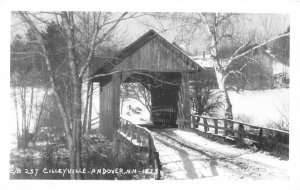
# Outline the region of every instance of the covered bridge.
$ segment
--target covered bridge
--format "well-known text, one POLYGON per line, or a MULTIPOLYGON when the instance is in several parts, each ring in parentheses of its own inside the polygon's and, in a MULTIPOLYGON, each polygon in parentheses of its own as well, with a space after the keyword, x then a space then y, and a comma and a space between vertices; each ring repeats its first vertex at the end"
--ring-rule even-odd
POLYGON ((150 30, 130 45, 125 48, 115 56, 102 63, 97 63, 97 57, 94 64, 99 66, 93 75, 93 82, 99 82, 100 86, 100 120, 99 124, 100 132, 105 136, 111 140, 113 134, 118 128, 120 124, 120 84, 130 82, 139 82, 151 93, 152 117, 152 122, 154 127, 171 128, 185 128, 184 120, 189 118, 190 113, 189 86, 189 74, 203 70, 198 64, 175 45, 169 42, 154 30, 150 30))

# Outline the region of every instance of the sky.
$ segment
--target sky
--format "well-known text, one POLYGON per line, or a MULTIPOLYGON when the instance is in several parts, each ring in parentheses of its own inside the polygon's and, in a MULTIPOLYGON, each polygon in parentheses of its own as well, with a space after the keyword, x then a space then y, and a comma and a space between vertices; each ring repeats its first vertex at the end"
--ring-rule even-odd
MULTIPOLYGON (((290 19, 288 14, 268 14, 247 14, 243 15, 243 21, 241 29, 246 31, 245 34, 251 30, 257 30, 265 34, 264 28, 265 25, 269 25, 270 27, 271 36, 274 36, 286 30, 290 23, 290 19)), ((139 17, 121 22, 118 28, 121 32, 125 31, 126 37, 125 44, 128 45, 148 31, 150 29, 156 29, 158 25, 156 21, 152 17, 148 16, 139 17)), ((207 38, 206 32, 198 32, 192 40, 189 46, 185 44, 176 42, 180 45, 187 51, 193 52, 197 51, 200 52, 204 51, 208 51, 207 38)), ((26 28, 18 18, 13 14, 11 14, 11 40, 17 34, 24 35, 26 32, 26 28)), ((180 32, 176 31, 173 29, 161 34, 172 43, 175 40, 177 35, 180 35, 180 32)), ((169 23, 165 21, 162 21, 162 23, 167 29, 169 23)), ((144 14, 143 12, 138 14, 144 14)))
MULTIPOLYGON (((247 14, 243 16, 247 19, 244 19, 243 29, 242 27, 241 30, 257 30, 262 33, 265 33, 264 29, 264 25, 270 25, 270 30, 271 36, 275 36, 285 31, 290 24, 290 18, 289 14, 271 13, 258 13, 256 14, 247 14)), ((157 23, 153 18, 145 16, 147 17, 143 17, 126 21, 122 23, 120 28, 126 29, 127 31, 128 43, 132 42, 140 36, 142 35, 150 29, 156 29, 157 23), (151 25, 156 26, 154 27, 149 26, 144 23, 148 23, 151 25)), ((206 38, 207 38, 206 34, 202 32, 197 35, 192 41, 190 47, 189 45, 188 49, 191 53, 195 50, 202 51, 207 51, 207 42, 206 38)), ((171 42, 175 40, 177 34, 181 34, 173 30, 167 32, 162 34, 165 38, 171 42)), ((166 26, 167 26, 167 22, 161 22, 166 26)), ((185 14, 189 14, 188 12, 185 14)), ((182 45, 184 44, 179 44, 182 45)))

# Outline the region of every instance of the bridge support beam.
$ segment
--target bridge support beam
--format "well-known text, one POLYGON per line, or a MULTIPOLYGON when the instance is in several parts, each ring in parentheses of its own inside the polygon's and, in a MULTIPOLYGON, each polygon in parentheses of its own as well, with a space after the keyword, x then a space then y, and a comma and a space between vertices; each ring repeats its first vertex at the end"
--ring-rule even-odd
POLYGON ((178 128, 182 129, 191 127, 191 124, 185 121, 189 121, 190 119, 191 112, 190 111, 190 106, 189 87, 189 78, 188 73, 182 73, 181 85, 180 86, 179 95, 177 104, 178 108, 177 121, 178 128))

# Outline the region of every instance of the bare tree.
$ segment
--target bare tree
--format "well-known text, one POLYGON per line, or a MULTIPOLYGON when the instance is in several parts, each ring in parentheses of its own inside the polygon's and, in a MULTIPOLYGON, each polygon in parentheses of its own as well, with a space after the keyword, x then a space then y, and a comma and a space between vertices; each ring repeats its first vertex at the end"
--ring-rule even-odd
MULTIPOLYGON (((257 62, 251 55, 253 51, 263 47, 270 42, 289 35, 289 33, 278 35, 274 37, 269 36, 265 41, 258 43, 255 42, 251 35, 247 36, 241 34, 236 28, 241 27, 241 19, 243 15, 232 13, 192 13, 188 14, 182 13, 169 14, 165 13, 163 14, 154 14, 155 19, 156 18, 174 21, 172 28, 179 28, 179 32, 186 36, 186 39, 195 38, 199 35, 205 36, 208 40, 210 55, 211 53, 211 63, 215 71, 219 90, 222 92, 225 100, 225 117, 231 119, 233 118, 232 111, 232 105, 228 93, 228 89, 226 85, 227 79, 232 75, 240 74, 242 70, 250 63, 240 61, 241 58, 245 58, 257 62), (225 43, 235 43, 237 47, 229 56, 223 57, 220 50, 225 43), (235 65, 239 65, 239 67, 235 67, 235 65), (177 23, 178 27, 175 26, 177 23)), ((169 29, 164 29, 165 31, 169 29)))
POLYGON ((16 119, 16 123, 17 127, 16 132, 17 144, 17 148, 20 149, 20 132, 19 121, 18 106, 17 99, 16 88, 13 84, 12 90, 13 88, 13 96, 15 109, 16 119))
POLYGON ((122 91, 121 98, 121 110, 122 112, 123 102, 129 99, 134 99, 141 103, 146 109, 149 112, 150 116, 150 121, 152 120, 151 107, 151 95, 149 91, 139 83, 123 83, 121 86, 122 91))
POLYGON ((36 142, 37 141, 38 135, 40 128, 40 124, 42 116, 44 109, 45 106, 47 101, 48 95, 48 89, 47 87, 46 91, 43 96, 42 102, 39 104, 36 102, 35 110, 36 108, 38 115, 37 113, 37 117, 35 121, 35 136, 34 136, 35 138, 34 142, 36 142))
POLYGON ((11 82, 12 96, 14 100, 16 116, 17 124, 17 135, 18 147, 19 149, 21 144, 24 151, 27 147, 29 139, 28 140, 30 126, 35 118, 35 109, 34 104, 37 100, 36 96, 37 92, 35 90, 38 84, 35 80, 39 74, 34 75, 32 70, 35 70, 35 58, 31 57, 31 47, 25 44, 23 39, 18 35, 11 44, 11 82), (19 113, 19 108, 20 110, 20 116, 19 113), (21 117, 21 120, 18 118, 21 117))
MULTIPOLYGON (((55 96, 59 109, 63 119, 63 124, 67 137, 69 150, 70 168, 79 170, 82 168, 81 159, 81 145, 82 123, 81 117, 82 113, 82 82, 87 70, 91 64, 94 56, 96 47, 102 44, 115 30, 121 21, 132 17, 132 15, 127 13, 122 13, 118 15, 114 15, 110 13, 95 12, 91 13, 80 12, 63 12, 36 13, 28 12, 16 12, 16 14, 33 32, 41 49, 40 53, 43 57, 46 64, 49 75, 51 87, 55 96), (69 109, 64 104, 62 95, 58 89, 57 79, 53 67, 53 60, 50 59, 47 47, 47 43, 43 37, 43 28, 51 23, 49 22, 55 22, 59 27, 64 38, 66 45, 65 53, 66 61, 69 71, 69 75, 70 83, 66 85, 70 90, 71 94, 71 98, 69 101, 71 105, 69 109), (43 17, 46 13, 47 17, 43 17)), ((75 172, 71 172, 71 179, 82 179, 81 175, 75 172)))

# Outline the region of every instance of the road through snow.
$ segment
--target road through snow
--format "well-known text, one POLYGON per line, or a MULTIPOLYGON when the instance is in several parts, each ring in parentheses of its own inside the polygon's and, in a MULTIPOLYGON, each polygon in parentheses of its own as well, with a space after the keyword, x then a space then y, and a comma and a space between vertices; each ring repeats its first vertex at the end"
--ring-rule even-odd
POLYGON ((191 130, 167 129, 161 129, 152 131, 156 141, 156 143, 162 165, 162 179, 219 179, 250 179, 254 180, 259 179, 281 179, 286 180, 289 178, 288 171, 288 162, 269 155, 265 152, 256 151, 254 150, 237 148, 232 145, 222 144, 203 138, 191 130))

